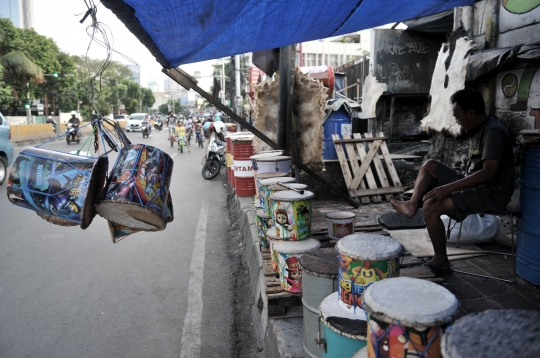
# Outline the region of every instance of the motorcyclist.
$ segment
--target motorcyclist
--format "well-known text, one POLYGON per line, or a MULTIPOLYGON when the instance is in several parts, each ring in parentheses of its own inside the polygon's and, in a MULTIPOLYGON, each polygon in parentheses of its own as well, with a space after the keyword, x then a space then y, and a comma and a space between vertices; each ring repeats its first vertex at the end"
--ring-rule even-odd
POLYGON ((214 123, 214 129, 216 133, 217 138, 222 141, 225 141, 224 134, 225 124, 221 121, 219 121, 214 123))
POLYGON ((53 119, 51 115, 50 114, 47 118, 46 124, 47 123, 48 123, 52 124, 53 128, 53 132, 55 132, 56 134, 57 128, 57 124, 56 120, 53 119))
POLYGON ((148 115, 145 115, 144 119, 141 122, 143 125, 146 124, 148 130, 148 134, 151 134, 151 128, 152 128, 150 119, 148 115))
POLYGON ((178 139, 178 145, 180 148, 180 141, 182 140, 186 146, 188 150, 189 154, 190 152, 190 148, 188 143, 186 139, 186 131, 184 127, 182 122, 180 121, 176 129, 176 136, 178 139))
MULTIPOLYGON (((80 138, 81 134, 79 130, 78 129, 80 125, 80 120, 77 116, 77 114, 75 111, 71 111, 71 117, 68 121, 68 124, 70 124, 72 128, 76 128, 76 136, 80 138)), ((75 135, 74 133, 71 135, 75 135)))

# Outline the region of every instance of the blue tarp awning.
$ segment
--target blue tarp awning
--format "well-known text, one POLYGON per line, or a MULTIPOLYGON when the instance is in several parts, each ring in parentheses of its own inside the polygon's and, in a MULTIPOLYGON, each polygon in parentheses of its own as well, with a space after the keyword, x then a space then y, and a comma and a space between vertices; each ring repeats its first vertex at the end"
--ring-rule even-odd
POLYGON ((271 49, 302 42, 346 34, 394 22, 403 21, 436 13, 460 6, 471 5, 475 0, 422 0, 418 1, 404 0, 316 0, 100 0, 103 5, 113 11, 126 26, 150 51, 161 65, 168 68, 195 62, 250 52, 271 49))

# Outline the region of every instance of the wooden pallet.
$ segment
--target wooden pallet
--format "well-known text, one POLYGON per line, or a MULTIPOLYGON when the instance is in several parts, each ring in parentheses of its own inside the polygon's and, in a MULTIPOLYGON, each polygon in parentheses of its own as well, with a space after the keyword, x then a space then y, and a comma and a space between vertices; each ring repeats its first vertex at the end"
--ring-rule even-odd
POLYGON ((375 137, 368 133, 364 134, 365 139, 358 133, 353 134, 353 138, 348 135, 344 135, 342 140, 338 134, 333 134, 332 137, 345 182, 351 198, 358 198, 362 203, 366 204, 372 202, 381 202, 381 195, 385 195, 389 201, 391 194, 404 192, 406 190, 401 184, 388 150, 385 135, 381 132, 375 137), (366 153, 364 143, 368 144, 369 149, 366 153), (386 168, 386 172, 382 162, 384 161, 386 168))

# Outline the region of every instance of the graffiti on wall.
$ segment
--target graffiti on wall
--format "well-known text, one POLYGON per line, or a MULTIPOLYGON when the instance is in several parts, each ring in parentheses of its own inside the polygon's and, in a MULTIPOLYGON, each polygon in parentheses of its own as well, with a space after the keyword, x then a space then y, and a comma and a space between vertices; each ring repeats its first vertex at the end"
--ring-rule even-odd
MULTIPOLYGON (((508 72, 498 75, 498 82, 500 86, 499 108, 514 112, 525 112, 530 116, 534 117, 534 128, 540 128, 540 103, 536 103, 535 99, 540 93, 540 80, 536 75, 540 67, 540 63, 528 63, 521 65, 513 71, 508 72)), ((516 36, 524 36, 520 32, 524 25, 536 21, 540 13, 540 0, 503 0, 501 3, 501 10, 500 31, 512 31, 516 32, 516 36)), ((530 39, 529 44, 540 39, 530 39)))

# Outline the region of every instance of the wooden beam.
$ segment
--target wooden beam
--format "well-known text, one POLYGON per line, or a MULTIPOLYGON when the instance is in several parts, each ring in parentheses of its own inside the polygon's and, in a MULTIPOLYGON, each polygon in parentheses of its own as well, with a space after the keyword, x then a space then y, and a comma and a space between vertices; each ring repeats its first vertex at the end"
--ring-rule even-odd
POLYGON ((196 81, 190 76, 179 68, 170 68, 172 69, 163 68, 162 72, 187 89, 191 88, 200 95, 229 116, 233 120, 249 130, 264 142, 274 149, 279 150, 283 150, 285 155, 291 156, 293 161, 298 167, 315 180, 326 187, 332 192, 340 197, 346 202, 355 208, 359 207, 358 203, 350 198, 347 194, 340 191, 316 173, 295 156, 293 156, 257 129, 215 98, 198 86, 196 81), (185 83, 191 87, 185 87, 182 83, 185 83))
POLYGON ((379 137, 369 138, 363 138, 343 139, 338 139, 332 141, 335 143, 352 143, 367 142, 371 142, 377 140, 386 140, 387 138, 383 136, 379 137))
POLYGON ((367 196, 380 195, 397 193, 401 193, 405 191, 405 188, 401 186, 397 187, 380 188, 374 189, 362 189, 352 190, 354 189, 349 190, 350 194, 350 195, 359 197, 362 196, 367 196))

